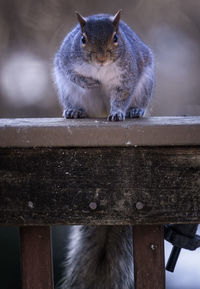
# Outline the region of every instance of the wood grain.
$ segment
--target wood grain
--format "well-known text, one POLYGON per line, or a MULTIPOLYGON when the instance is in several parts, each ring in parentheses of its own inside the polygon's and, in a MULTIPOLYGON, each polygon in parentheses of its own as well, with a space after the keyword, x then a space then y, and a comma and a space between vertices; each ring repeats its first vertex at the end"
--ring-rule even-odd
POLYGON ((22 289, 53 289, 52 265, 51 254, 51 238, 50 227, 46 226, 36 227, 38 226, 32 227, 20 227, 20 235, 21 257, 22 279, 22 289))
POLYGON ((127 148, 104 147, 100 148, 30 148, 24 149, 20 148, 0 149, 0 225, 21 225, 26 224, 30 225, 61 224, 109 224, 113 225, 134 224, 191 223, 200 223, 200 147, 133 147, 127 148))
POLYGON ((135 289, 165 289, 165 273, 164 250, 164 241, 163 226, 134 226, 133 232, 134 264, 135 285, 135 289))
POLYGON ((196 145, 200 145, 200 117, 154 117, 128 120, 121 122, 110 122, 103 119, 89 119, 67 120, 59 118, 13 119, 0 119, 0 147, 75 147, 91 147, 114 146, 151 146, 196 145))

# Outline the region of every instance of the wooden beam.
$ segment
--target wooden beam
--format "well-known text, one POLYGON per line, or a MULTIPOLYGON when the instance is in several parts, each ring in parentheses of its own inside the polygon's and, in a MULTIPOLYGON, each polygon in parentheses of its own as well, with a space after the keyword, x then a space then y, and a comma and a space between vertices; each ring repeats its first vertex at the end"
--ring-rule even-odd
POLYGON ((53 289, 52 265, 51 256, 51 242, 50 227, 47 226, 43 227, 44 226, 39 227, 21 227, 20 230, 21 259, 22 275, 22 289, 53 289))
POLYGON ((0 119, 0 147, 87 147, 118 146, 151 146, 196 145, 200 145, 200 117, 152 117, 148 118, 129 120, 122 122, 109 122, 104 119, 91 119, 67 120, 59 118, 29 119, 0 119))
POLYGON ((127 148, 103 147, 101 148, 30 148, 24 149, 20 148, 0 149, 0 225, 17 225, 74 224, 117 225, 134 224, 191 223, 200 223, 200 147, 133 147, 127 148))
POLYGON ((165 274, 164 251, 164 241, 163 226, 134 226, 133 231, 133 241, 134 263, 135 289, 165 289, 165 274))

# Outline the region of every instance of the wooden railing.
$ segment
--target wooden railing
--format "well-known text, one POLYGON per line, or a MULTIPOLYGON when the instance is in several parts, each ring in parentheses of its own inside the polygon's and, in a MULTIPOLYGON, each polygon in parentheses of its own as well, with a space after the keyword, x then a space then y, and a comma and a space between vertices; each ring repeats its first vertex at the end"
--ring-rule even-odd
POLYGON ((92 225, 122 225, 131 224, 134 228, 134 259, 135 289, 165 289, 165 284, 163 224, 174 223, 200 223, 200 117, 153 117, 144 119, 112 123, 102 120, 25 119, 0 119, 0 225, 6 226, 13 225, 20 226, 23 289, 53 289, 51 257, 51 241, 50 226, 61 224, 71 225, 75 224, 92 225))

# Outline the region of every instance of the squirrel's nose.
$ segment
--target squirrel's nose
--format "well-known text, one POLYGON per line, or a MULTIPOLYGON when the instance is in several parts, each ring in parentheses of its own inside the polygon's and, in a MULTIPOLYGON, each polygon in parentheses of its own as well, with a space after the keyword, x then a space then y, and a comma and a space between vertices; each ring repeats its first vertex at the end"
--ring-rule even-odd
POLYGON ((102 63, 106 62, 107 58, 107 56, 106 55, 98 54, 96 56, 97 61, 102 63))

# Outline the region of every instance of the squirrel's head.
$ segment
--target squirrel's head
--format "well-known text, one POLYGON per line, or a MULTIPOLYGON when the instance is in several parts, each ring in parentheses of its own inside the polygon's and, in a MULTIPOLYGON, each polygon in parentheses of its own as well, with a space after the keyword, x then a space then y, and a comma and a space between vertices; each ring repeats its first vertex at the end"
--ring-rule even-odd
POLYGON ((96 15, 85 18, 76 12, 78 20, 80 24, 81 31, 80 44, 84 57, 87 61, 101 65, 104 65, 111 62, 115 61, 119 57, 121 53, 122 41, 120 36, 119 25, 121 10, 119 10, 115 16, 103 15, 96 15))

